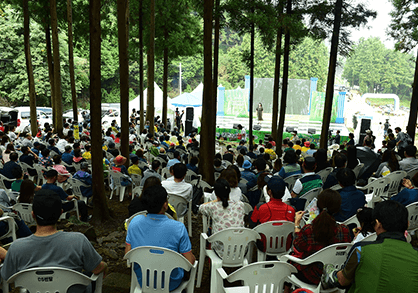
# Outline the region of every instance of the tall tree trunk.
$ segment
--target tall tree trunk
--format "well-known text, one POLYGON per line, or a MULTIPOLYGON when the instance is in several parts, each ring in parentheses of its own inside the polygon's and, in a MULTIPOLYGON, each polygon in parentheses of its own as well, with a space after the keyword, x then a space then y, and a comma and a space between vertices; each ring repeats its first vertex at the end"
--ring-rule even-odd
POLYGON ((211 131, 215 138, 216 130, 216 122, 217 104, 218 82, 218 71, 219 55, 220 21, 220 0, 216 0, 215 3, 214 14, 215 12, 214 21, 214 45, 213 52, 214 56, 213 61, 214 62, 213 67, 213 85, 212 94, 214 97, 212 100, 212 111, 210 112, 212 121, 214 121, 211 126, 212 126, 211 131))
POLYGON ((56 117, 56 112, 55 114, 56 109, 54 101, 55 101, 55 96, 54 75, 54 70, 52 54, 51 38, 50 33, 50 28, 49 24, 45 24, 45 29, 46 49, 47 55, 48 71, 49 75, 49 79, 51 91, 51 105, 53 113, 53 125, 55 125, 56 117))
POLYGON ((110 215, 105 194, 103 171, 102 140, 101 130, 101 37, 100 14, 101 0, 90 0, 89 13, 89 18, 90 22, 89 26, 90 36, 90 103, 91 125, 92 155, 93 193, 93 203, 94 207, 93 212, 93 221, 99 224, 106 220, 110 219, 110 215))
POLYGON ((62 101, 61 84, 60 61, 59 45, 58 32, 58 26, 57 11, 56 0, 50 0, 51 27, 52 29, 53 50, 54 70, 54 82, 55 94, 54 107, 56 108, 56 112, 55 130, 61 138, 62 136, 63 125, 62 114, 62 101))
MULTIPOLYGON (((255 25, 254 20, 251 24, 251 32, 250 53, 250 83, 249 114, 249 134, 250 140, 249 138, 249 143, 250 149, 253 145, 253 112, 254 90, 254 55, 255 29, 255 25)), ((254 14, 254 8, 252 8, 252 14, 254 14)))
POLYGON ((407 129, 407 133, 409 134, 413 141, 415 141, 415 133, 417 117, 418 103, 418 51, 417 49, 417 54, 415 72, 414 76, 413 89, 410 106, 410 112, 408 124, 407 129))
MULTIPOLYGON (((290 43, 290 29, 288 26, 285 30, 284 58, 283 71, 282 90, 280 108, 279 122, 277 131, 276 146, 276 151, 279 157, 281 156, 282 152, 281 148, 282 144, 283 132, 286 111, 287 97, 288 86, 289 72, 289 65, 290 43)), ((290 17, 292 10, 292 0, 287 0, 286 14, 290 17)))
POLYGON ((320 141, 320 147, 327 149, 328 134, 331 117, 332 108, 334 91, 334 82, 336 70, 338 51, 341 18, 342 6, 342 0, 337 0, 335 7, 335 15, 333 33, 331 42, 331 46, 329 66, 327 81, 324 110, 320 141))
POLYGON ((67 9, 68 31, 68 37, 69 57, 69 61, 70 79, 71 89, 72 99, 73 115, 73 119, 74 121, 78 121, 77 100, 75 83, 74 62, 73 46, 72 17, 72 0, 67 0, 67 9))
MULTIPOLYGON (((212 113, 212 111, 216 111, 213 107, 213 99, 216 99, 213 95, 212 74, 212 24, 213 4, 213 0, 206 0, 204 3, 204 38, 203 42, 204 52, 204 84, 202 106, 202 113, 212 113)), ((202 143, 200 148, 201 152, 199 167, 199 171, 202 175, 204 180, 211 184, 214 184, 214 169, 213 164, 215 149, 215 133, 213 133, 213 124, 216 124, 211 115, 202 115, 201 140, 202 143)))
POLYGON ((24 24, 24 47, 25 51, 26 67, 28 76, 29 86, 30 111, 31 131, 32 135, 35 136, 38 130, 37 118, 36 105, 36 96, 34 79, 32 63, 31 57, 30 42, 30 24, 28 0, 23 0, 24 24))
MULTIPOLYGON (((168 47, 167 45, 164 49, 163 64, 163 99, 162 118, 162 122, 166 129, 167 121, 167 106, 168 86, 168 63, 169 65, 168 56, 168 47)), ((168 31, 166 27, 164 33, 164 34, 166 41, 165 43, 167 43, 168 35, 168 31)))
MULTIPOLYGON (((280 69, 281 63, 280 65, 281 60, 282 40, 283 30, 281 26, 277 31, 276 42, 276 49, 275 72, 274 81, 273 98, 272 121, 272 136, 274 140, 275 138, 276 144, 276 153, 282 144, 282 140, 278 137, 277 133, 278 119, 278 107, 279 101, 280 79, 280 69)), ((280 22, 283 14, 283 1, 280 1, 279 5, 278 20, 280 22)))
MULTIPOLYGON (((128 48, 128 40, 129 4, 129 0, 117 0, 118 26, 118 34, 119 54, 120 76, 120 93, 121 127, 121 144, 120 149, 123 156, 129 159, 129 71, 128 48)), ((127 160, 125 164, 129 168, 129 161, 127 160)))
POLYGON ((155 63, 154 65, 155 42, 155 0, 150 0, 150 40, 147 58, 148 64, 148 77, 147 104, 147 108, 146 117, 150 124, 149 131, 152 134, 154 134, 154 77, 155 63))
POLYGON ((143 3, 143 0, 139 0, 139 68, 140 66, 139 73, 140 75, 139 80, 140 102, 139 108, 140 112, 140 130, 143 131, 144 127, 144 93, 143 95, 144 87, 144 62, 143 53, 144 55, 143 48, 144 47, 143 40, 143 11, 142 7, 143 3))

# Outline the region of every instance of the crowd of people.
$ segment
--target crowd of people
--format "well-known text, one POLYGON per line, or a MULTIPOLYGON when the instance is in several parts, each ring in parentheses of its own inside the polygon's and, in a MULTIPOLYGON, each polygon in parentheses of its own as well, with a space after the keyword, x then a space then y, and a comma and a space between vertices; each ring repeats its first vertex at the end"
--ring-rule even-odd
MULTIPOLYGON (((129 203, 127 218, 145 210, 147 214, 134 217, 127 227, 126 252, 141 246, 159 246, 181 253, 192 265, 195 260, 188 232, 184 224, 174 220, 181 216, 168 202, 169 196, 176 195, 193 202, 193 210, 212 219, 208 232, 213 234, 231 227, 254 227, 265 222, 281 220, 293 222, 295 227, 291 254, 303 259, 333 243, 358 242, 342 270, 325 270, 318 264, 304 266, 293 263, 298 272, 295 276, 308 284, 322 284, 329 287, 346 287, 351 285, 353 291, 368 288, 371 293, 382 284, 393 282, 405 292, 417 277, 413 266, 408 267, 409 260, 416 255, 405 239, 408 214, 405 206, 418 201, 418 175, 402 180, 403 189, 389 200, 379 203, 372 209, 367 206, 366 195, 355 186, 366 185, 369 179, 386 176, 398 170, 409 172, 418 167, 417 149, 403 132, 396 128, 397 138, 393 139, 389 128, 387 132, 387 142, 382 149, 375 151, 372 133, 368 133, 360 145, 354 145, 352 133, 349 141, 329 150, 319 148, 312 142, 299 138, 296 132, 277 147, 272 137, 249 146, 246 140, 241 140, 238 145, 230 144, 221 152, 216 153, 213 165, 216 180, 213 186, 201 192, 185 179, 189 171, 198 178, 200 136, 194 132, 183 138, 176 125, 171 132, 156 119, 153 123, 147 122, 144 130, 140 132, 135 115, 131 115, 129 156, 125 157, 119 153, 120 139, 119 128, 115 121, 103 133, 103 169, 106 176, 109 169, 123 174, 122 185, 131 187, 133 174, 141 176, 142 193, 129 203), (307 203, 303 196, 315 188, 323 188, 316 199, 317 215, 310 224, 303 225, 307 203), (386 255, 400 250, 399 257, 390 257, 393 267, 380 267, 384 274, 373 277, 374 284, 366 283, 368 275, 373 274, 367 266, 376 257, 380 263, 386 263, 386 255), (361 226, 350 228, 342 223, 356 215, 361 226), (374 232, 378 235, 376 242, 364 244, 361 240, 374 232), (289 191, 287 181, 293 175, 300 175, 289 191), (324 179, 317 173, 331 167, 332 171, 324 179), (245 203, 250 204, 253 210, 246 219, 245 203), (401 268, 404 276, 392 271, 401 268), (361 170, 354 171, 359 164, 364 164, 361 170), (154 127, 154 135, 148 132, 149 127, 154 127)), ((6 188, 19 192, 19 197, 11 200, 6 191, 0 191, 0 205, 11 208, 14 202, 32 203, 37 228, 34 235, 19 217, 15 217, 19 240, 13 242, 8 252, 0 250, 0 258, 5 261, 1 273, 6 280, 16 272, 33 266, 62 266, 79 271, 85 270, 97 274, 106 271, 106 264, 82 234, 56 231, 56 224, 62 212, 72 210, 76 199, 81 221, 89 221, 88 209, 93 195, 91 187, 83 187, 82 194, 87 200, 78 199, 71 193, 70 177, 92 186, 90 163, 91 158, 90 131, 88 123, 81 124, 79 139, 75 139, 73 128, 75 122, 67 121, 64 125, 64 137, 60 138, 54 133, 50 125, 45 125, 34 138, 28 133, 14 133, 13 127, 0 133, 0 150, 3 167, 0 173, 14 182, 5 181, 6 188), (37 166, 42 166, 46 182, 39 187, 26 177, 38 175, 37 166), (69 245, 64 257, 60 248, 64 240, 69 245), (30 248, 38 244, 44 250, 40 253, 30 248), (24 170, 18 162, 25 162, 29 168, 24 170)), ((179 269, 170 274, 170 291, 178 287, 185 273, 179 269)), ((222 243, 215 243, 211 246, 219 256, 223 255, 222 243)), ((136 268, 139 285, 143 283, 140 267, 136 268)), ((0 234, 7 232, 7 225, 0 221, 0 234)), ((290 292, 292 284, 286 284, 284 290, 290 292)), ((12 212, 5 209, 2 213, 12 212)))

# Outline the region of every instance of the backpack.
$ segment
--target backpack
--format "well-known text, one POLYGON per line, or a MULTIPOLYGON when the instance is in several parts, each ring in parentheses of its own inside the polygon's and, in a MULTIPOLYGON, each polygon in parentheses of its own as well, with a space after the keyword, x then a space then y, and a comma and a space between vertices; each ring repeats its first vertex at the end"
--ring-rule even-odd
POLYGON ((410 136, 406 131, 404 134, 404 141, 408 143, 408 144, 412 142, 412 138, 410 136))

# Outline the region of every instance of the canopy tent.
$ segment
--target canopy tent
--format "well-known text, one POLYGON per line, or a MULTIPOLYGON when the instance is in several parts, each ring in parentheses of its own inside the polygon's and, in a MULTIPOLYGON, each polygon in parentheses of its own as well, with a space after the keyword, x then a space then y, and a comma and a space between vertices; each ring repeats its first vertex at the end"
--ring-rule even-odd
POLYGON ((176 107, 198 107, 202 106, 202 99, 191 93, 184 93, 170 100, 171 105, 175 106, 176 107))
MULTIPOLYGON (((162 115, 163 99, 163 93, 159 86, 154 82, 154 103, 155 115, 159 114, 160 116, 162 115)), ((139 110, 140 106, 140 97, 139 94, 136 98, 129 102, 129 112, 131 113, 133 109, 139 110)), ((144 108, 146 111, 147 99, 147 89, 145 89, 144 92, 144 108)), ((176 107, 172 106, 168 101, 167 104, 167 109, 170 110, 174 111, 176 107)))
POLYGON ((201 83, 190 93, 195 94, 197 95, 195 96, 200 96, 196 94, 198 94, 202 95, 203 91, 203 83, 201 83))

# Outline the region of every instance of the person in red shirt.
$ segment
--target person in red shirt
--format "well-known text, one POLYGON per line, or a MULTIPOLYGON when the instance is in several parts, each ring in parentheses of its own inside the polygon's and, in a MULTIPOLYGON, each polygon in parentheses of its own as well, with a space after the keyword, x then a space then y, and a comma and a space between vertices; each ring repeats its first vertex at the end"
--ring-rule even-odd
POLYGON ((282 202, 282 197, 284 196, 286 184, 283 179, 278 176, 267 175, 264 180, 267 182, 267 192, 270 197, 269 201, 265 203, 261 203, 255 206, 251 218, 251 222, 252 222, 250 226, 254 227, 258 224, 261 224, 270 221, 279 221, 281 220, 295 222, 295 209, 292 207, 282 202))

